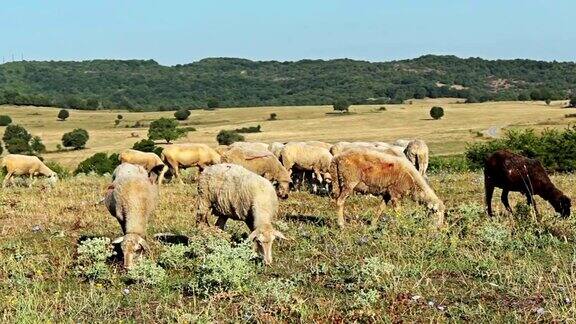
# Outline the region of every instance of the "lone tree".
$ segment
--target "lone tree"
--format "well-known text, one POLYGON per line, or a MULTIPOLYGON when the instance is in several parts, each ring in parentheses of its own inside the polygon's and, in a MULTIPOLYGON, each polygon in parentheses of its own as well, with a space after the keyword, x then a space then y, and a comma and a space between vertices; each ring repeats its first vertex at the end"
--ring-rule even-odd
POLYGON ((272 121, 277 120, 277 114, 275 113, 271 113, 269 119, 270 120, 272 121))
POLYGON ((215 109, 219 107, 219 102, 218 100, 214 98, 211 98, 207 100, 207 107, 210 109, 215 109))
POLYGON ((0 115, 0 126, 7 126, 12 123, 12 118, 7 115, 0 115))
POLYGON ((343 100, 339 100, 333 103, 333 109, 336 111, 344 112, 348 112, 349 110, 350 105, 347 101, 343 100))
POLYGON ((32 152, 30 145, 30 141, 32 138, 31 134, 23 127, 19 125, 8 125, 5 131, 2 139, 8 152, 14 154, 18 154, 22 153, 27 154, 32 152))
POLYGON ((218 134, 216 138, 216 139, 220 145, 229 145, 235 142, 241 142, 245 140, 244 136, 232 130, 221 130, 218 134))
POLYGON ((84 148, 89 138, 89 134, 86 130, 77 128, 70 132, 66 133, 62 136, 62 143, 64 147, 71 147, 75 149, 80 149, 84 148))
POLYGON ((550 97, 549 99, 548 97, 545 101, 546 105, 550 105, 551 101, 550 97))
POLYGON ((430 111, 430 115, 433 119, 437 120, 442 118, 444 116, 444 112, 443 108, 438 106, 433 106, 430 111))
POLYGON ((118 113, 117 118, 118 120, 122 120, 123 119, 123 115, 119 114, 118 113))
POLYGON ((569 106, 568 107, 576 108, 576 96, 575 96, 571 98, 569 102, 569 106))
POLYGON ((65 109, 61 109, 58 114, 58 119, 62 121, 66 120, 69 116, 69 112, 65 109))
POLYGON ((176 128, 178 127, 178 123, 175 119, 161 118, 160 119, 153 121, 150 125, 148 132, 148 138, 152 140, 156 140, 163 139, 168 143, 181 137, 185 135, 185 133, 183 130, 176 128))
POLYGON ((178 120, 182 121, 188 119, 188 118, 190 115, 191 114, 189 110, 185 109, 179 109, 181 110, 177 110, 174 114, 174 117, 178 120))

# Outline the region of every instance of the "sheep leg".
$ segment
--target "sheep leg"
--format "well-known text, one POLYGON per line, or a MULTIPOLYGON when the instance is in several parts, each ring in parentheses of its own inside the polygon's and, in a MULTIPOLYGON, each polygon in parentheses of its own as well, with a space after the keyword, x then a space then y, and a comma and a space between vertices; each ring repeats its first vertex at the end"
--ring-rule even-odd
POLYGON ((322 176, 319 170, 315 169, 313 171, 313 175, 315 176, 316 180, 316 182, 313 182, 313 193, 316 194, 318 189, 318 184, 322 184, 323 180, 322 176))
POLYGON ((488 216, 493 216, 492 203, 491 205, 494 189, 495 188, 491 181, 489 177, 485 176, 485 201, 486 209, 488 216))
POLYGON ((198 202, 197 219, 197 224, 199 224, 203 223, 207 226, 209 226, 209 217, 212 212, 211 210, 211 206, 210 202, 204 199, 202 199, 198 202))
POLYGON ((9 172, 5 177, 4 182, 3 180, 2 188, 5 188, 10 181, 10 184, 12 184, 12 180, 13 172, 9 172))
POLYGON ((34 182, 34 175, 35 174, 31 173, 29 175, 29 182, 28 187, 31 188, 33 186, 34 182))
POLYGON ((217 220, 216 225, 217 226, 222 230, 225 230, 226 223, 228 219, 228 217, 223 216, 219 216, 217 220))
POLYGON ((175 163, 173 166, 174 174, 177 179, 178 179, 180 184, 183 184, 182 178, 181 178, 179 170, 179 166, 178 163, 175 163))
POLYGON ((379 205, 371 221, 371 226, 375 228, 377 225, 379 221, 381 215, 384 211, 386 208, 388 202, 387 197, 383 197, 383 199, 379 205))
POLYGON ((527 203, 529 206, 533 206, 534 208, 535 214, 539 222, 540 218, 540 214, 536 205, 536 203, 534 199, 533 198, 532 194, 528 192, 527 194, 526 192, 527 203))
POLYGON ((504 189, 503 188, 501 196, 501 200, 506 209, 509 213, 513 213, 513 211, 511 207, 510 206, 508 198, 509 191, 504 189))
POLYGON ((354 186, 345 186, 341 191, 339 197, 338 197, 336 202, 337 208, 337 215, 338 219, 337 221, 339 226, 342 227, 345 225, 344 214, 344 204, 346 199, 353 191, 354 186))

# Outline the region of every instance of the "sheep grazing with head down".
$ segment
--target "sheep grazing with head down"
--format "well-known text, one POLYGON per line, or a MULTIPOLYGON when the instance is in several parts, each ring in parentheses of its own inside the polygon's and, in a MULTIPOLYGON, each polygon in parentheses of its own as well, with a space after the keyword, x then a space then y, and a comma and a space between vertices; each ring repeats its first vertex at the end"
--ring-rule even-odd
POLYGON ((437 196, 417 170, 406 158, 378 152, 370 149, 357 148, 345 151, 334 158, 331 165, 331 171, 333 178, 332 196, 336 199, 339 226, 344 226, 344 205, 346 198, 356 190, 374 195, 381 196, 383 200, 378 209, 372 222, 374 226, 389 201, 395 206, 399 199, 406 195, 410 195, 416 201, 423 204, 436 215, 436 227, 442 226, 445 208, 443 203, 437 196))
POLYGON ((248 239, 254 243, 255 247, 263 257, 265 264, 270 265, 272 261, 272 242, 277 238, 285 239, 284 235, 272 227, 272 222, 277 213, 278 207, 278 200, 272 184, 264 178, 238 165, 232 164, 219 164, 206 168, 198 178, 198 201, 197 220, 209 225, 208 220, 210 214, 218 215, 217 226, 224 230, 228 218, 245 222, 251 232, 248 239))
POLYGON ((277 194, 279 198, 286 199, 288 196, 291 181, 290 174, 270 151, 257 151, 238 147, 234 147, 222 153, 221 157, 223 163, 231 163, 240 165, 253 172, 267 179, 277 186, 277 194))
POLYGON ((265 143, 257 142, 248 142, 238 141, 240 142, 235 142, 229 145, 229 148, 241 148, 253 150, 258 151, 264 151, 268 150, 269 145, 265 143))
POLYGON ((276 158, 280 159, 280 156, 282 148, 285 146, 285 143, 275 142, 273 142, 269 144, 268 149, 276 158))
POLYGON ((529 205, 533 205, 536 213, 539 217, 539 213, 532 195, 538 195, 550 203, 554 208, 557 213, 564 217, 570 216, 571 203, 571 199, 556 187, 551 181, 541 163, 537 160, 524 157, 505 150, 499 150, 486 157, 484 165, 485 191, 485 199, 487 212, 489 216, 493 216, 492 205, 492 197, 495 187, 502 188, 502 193, 501 200, 507 210, 511 213, 513 212, 508 200, 508 195, 510 191, 520 192, 526 196, 529 205))
POLYGON ((159 156, 154 153, 150 152, 144 152, 132 149, 126 149, 119 154, 119 161, 122 163, 129 163, 141 166, 149 172, 157 168, 162 167, 161 173, 159 177, 159 183, 161 183, 165 173, 168 168, 160 158, 159 156))
POLYGON ((164 163, 173 171, 174 176, 178 178, 179 182, 183 184, 179 171, 180 168, 185 168, 195 166, 201 171, 207 166, 220 163, 220 155, 215 150, 204 144, 179 144, 167 147, 162 151, 161 158, 164 163))
POLYGON ((425 179, 428 166, 429 160, 429 149, 427 145, 424 141, 416 139, 418 140, 413 140, 408 143, 404 150, 404 153, 408 159, 416 168, 425 179))
POLYGON ((281 151, 281 161, 285 168, 291 173, 296 170, 313 172, 313 174, 317 183, 313 183, 315 192, 317 188, 317 184, 328 184, 331 182, 330 167, 330 163, 333 157, 329 150, 321 147, 314 146, 304 143, 295 142, 293 143, 287 143, 281 151))
POLYGON ((29 186, 31 188, 36 179, 34 176, 41 175, 47 177, 51 185, 56 183, 58 179, 57 174, 49 168, 36 156, 32 156, 13 154, 9 154, 3 158, 0 167, 6 167, 7 173, 3 182, 2 187, 6 187, 8 183, 12 184, 12 179, 14 175, 19 176, 28 175, 30 178, 29 186))
POLYGON ((115 170, 113 174, 113 181, 108 187, 107 192, 104 199, 104 203, 111 215, 117 219, 120 225, 124 235, 113 241, 113 243, 120 243, 123 254, 124 262, 124 266, 127 270, 132 267, 134 262, 135 256, 142 251, 147 252, 149 249, 145 239, 148 220, 150 216, 156 207, 158 198, 158 190, 157 186, 158 176, 163 167, 159 166, 148 173, 142 166, 126 163, 122 163, 115 170))

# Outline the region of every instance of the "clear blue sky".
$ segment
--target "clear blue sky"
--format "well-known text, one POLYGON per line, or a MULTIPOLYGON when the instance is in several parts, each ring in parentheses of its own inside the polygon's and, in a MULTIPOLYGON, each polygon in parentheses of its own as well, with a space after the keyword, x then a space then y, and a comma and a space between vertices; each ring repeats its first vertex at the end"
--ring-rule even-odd
POLYGON ((238 57, 259 60, 297 60, 305 58, 347 58, 381 61, 416 57, 425 54, 452 54, 464 57, 476 56, 486 58, 523 58, 566 61, 574 61, 576 53, 576 0, 348 0, 190 0, 186 1, 62 0, 44 1, 20 0, 6 1, 0 5, 0 59, 20 58, 22 53, 27 60, 81 60, 99 58, 132 59, 153 59, 165 65, 191 62, 207 57, 238 57))

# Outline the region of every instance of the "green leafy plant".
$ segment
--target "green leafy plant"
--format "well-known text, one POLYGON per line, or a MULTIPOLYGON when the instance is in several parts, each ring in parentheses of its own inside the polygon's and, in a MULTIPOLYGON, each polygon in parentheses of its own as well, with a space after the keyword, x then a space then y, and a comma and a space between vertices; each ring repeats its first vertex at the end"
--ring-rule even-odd
POLYGON ((77 275, 91 281, 106 281, 111 279, 111 273, 106 263, 107 259, 114 255, 113 249, 109 238, 92 238, 84 241, 77 247, 77 258, 74 270, 77 275))
POLYGON ((137 262, 133 267, 128 270, 127 274, 127 278, 132 281, 145 285, 152 286, 157 285, 163 282, 166 278, 166 273, 164 269, 151 260, 147 259, 142 259, 137 262))
POLYGON ((83 129, 78 128, 73 130, 72 132, 65 133, 62 137, 62 145, 65 147, 71 147, 75 149, 80 149, 85 148, 86 143, 89 139, 89 135, 87 131, 83 129))
POLYGON ((235 142, 240 142, 245 140, 244 136, 243 136, 235 131, 231 130, 221 130, 218 134, 216 138, 217 142, 221 145, 229 145, 235 142))
POLYGON ((438 106, 433 106, 430 111, 430 115, 433 119, 437 120, 442 118, 444 115, 444 110, 443 108, 438 106))
POLYGON ((85 174, 89 174, 93 172, 99 175, 111 174, 114 170, 120 163, 119 161, 118 154, 112 154, 109 156, 105 153, 101 152, 93 155, 80 163, 74 173, 76 175, 81 173, 85 174))
POLYGON ((10 116, 6 115, 0 115, 0 126, 7 126, 12 123, 12 120, 10 116))
POLYGON ((148 132, 148 138, 152 140, 156 140, 163 139, 168 143, 181 137, 185 135, 185 132, 178 128, 178 123, 175 119, 161 118, 160 119, 153 121, 150 125, 148 132))
POLYGON ((61 109, 58 114, 58 119, 62 121, 66 120, 69 116, 69 114, 68 110, 62 109, 61 109))

